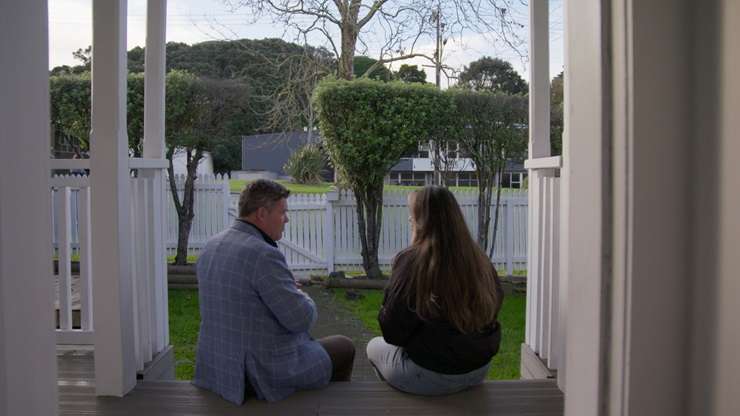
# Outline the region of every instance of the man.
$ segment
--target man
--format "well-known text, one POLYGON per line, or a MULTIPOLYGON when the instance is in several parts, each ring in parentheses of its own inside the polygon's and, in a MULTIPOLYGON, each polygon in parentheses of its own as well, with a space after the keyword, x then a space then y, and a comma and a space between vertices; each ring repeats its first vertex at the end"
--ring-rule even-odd
POLYGON ((241 193, 239 203, 239 217, 231 227, 208 241, 197 262, 201 322, 197 351, 194 385, 213 391, 233 403, 242 404, 246 393, 270 401, 277 401, 300 389, 323 388, 330 381, 350 381, 355 350, 351 340, 342 336, 332 336, 315 341, 308 332, 317 319, 316 307, 311 298, 299 288, 275 242, 281 238, 287 218, 287 198, 290 192, 277 182, 258 180, 247 186, 241 193))

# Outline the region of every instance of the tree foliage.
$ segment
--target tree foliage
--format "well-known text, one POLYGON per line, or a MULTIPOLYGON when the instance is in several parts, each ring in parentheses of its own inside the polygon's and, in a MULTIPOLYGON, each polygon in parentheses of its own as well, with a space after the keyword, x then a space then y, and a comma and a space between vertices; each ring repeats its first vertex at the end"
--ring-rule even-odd
POLYGON ((284 168, 285 172, 292 177, 295 182, 302 184, 316 184, 321 182, 323 178, 323 174, 327 168, 328 160, 326 154, 320 144, 316 143, 308 143, 293 153, 285 164, 284 168))
POLYGON ((63 139, 73 148, 77 157, 81 157, 82 153, 89 150, 89 140, 91 125, 91 85, 89 72, 78 75, 63 75, 50 77, 50 101, 51 129, 54 134, 63 139))
MULTIPOLYGON (((249 87, 238 79, 216 80, 202 78, 185 71, 174 70, 168 73, 166 79, 166 139, 167 157, 170 161, 171 189, 179 221, 178 250, 176 260, 182 265, 186 260, 188 236, 194 213, 194 185, 198 166, 205 152, 221 152, 237 158, 241 153, 239 137, 245 128, 244 122, 250 118, 247 102, 250 96, 249 87), (178 193, 176 189, 172 159, 177 152, 185 154, 187 172, 184 191, 178 193)), ((66 137, 77 146, 76 153, 80 155, 89 150, 91 111, 90 95, 91 87, 90 74, 51 76, 50 81, 51 109, 51 123, 56 134, 66 137)), ((127 81, 127 131, 131 153, 135 156, 141 156, 144 127, 144 74, 129 74, 127 81)))
POLYGON ((166 82, 166 156, 169 161, 170 188, 178 218, 178 246, 175 260, 175 264, 186 264, 188 241, 194 215, 194 192, 198 165, 202 160, 205 152, 229 143, 238 132, 238 120, 241 112, 246 108, 247 87, 238 80, 213 80, 200 78, 186 71, 173 70, 167 75, 166 82), (176 153, 184 154, 186 169, 186 174, 183 192, 178 192, 174 173, 173 158, 176 153))
POLYGON ((383 179, 405 151, 416 144, 419 139, 430 135, 453 109, 451 99, 432 86, 394 82, 383 82, 363 79, 354 81, 329 79, 321 82, 315 91, 314 100, 317 110, 321 134, 332 163, 354 192, 357 201, 358 227, 362 246, 363 266, 368 276, 374 279, 381 276, 378 260, 378 251, 382 217, 383 179))
MULTIPOLYGON (((78 74, 69 74, 50 76, 50 94, 51 126, 54 133, 69 143, 78 157, 89 151, 89 142, 91 126, 91 80, 89 71, 78 74)), ((143 135, 143 118, 144 82, 142 74, 129 74, 127 81, 127 131, 129 142, 129 147, 135 156, 141 156, 141 146, 143 135)))
POLYGON ((459 75, 459 86, 473 91, 480 91, 497 92, 509 94, 526 94, 528 91, 528 86, 526 82, 514 69, 510 63, 498 58, 484 57, 470 63, 459 75))
MULTIPOLYGON (((497 188, 496 212, 500 197, 500 181, 508 159, 521 159, 527 150, 527 133, 526 126, 528 114, 528 100, 526 96, 474 91, 459 89, 449 91, 456 106, 456 118, 460 124, 458 141, 463 149, 474 162, 478 179, 479 194, 478 209, 478 242, 485 251, 489 246, 488 232, 491 216, 490 210, 493 188, 497 188)), ((498 225, 494 222, 494 233, 498 225)), ((493 218, 498 219, 497 211, 493 218)))
POLYGON ((550 106, 551 110, 550 119, 550 132, 551 154, 554 155, 562 155, 562 136, 564 129, 564 98, 563 81, 564 73, 562 72, 551 81, 551 95, 550 106))
POLYGON ((396 74, 396 76, 400 81, 412 83, 426 83, 426 72, 420 69, 415 65, 402 64, 396 74))
MULTIPOLYGON (((244 104, 229 122, 237 134, 219 142, 211 149, 215 170, 222 173, 241 168, 240 135, 300 129, 314 124, 310 100, 315 84, 337 66, 332 54, 324 49, 298 45, 278 39, 249 40, 243 39, 232 41, 212 41, 189 45, 172 41, 166 45, 167 71, 184 70, 198 77, 219 80, 233 80, 243 84, 244 104)), ((75 66, 60 66, 51 70, 51 86, 53 128, 58 141, 65 140, 79 152, 86 152, 89 133, 90 92, 89 87, 90 47, 74 52, 82 64, 75 66)), ((143 123, 143 79, 145 48, 136 47, 128 51, 129 80, 128 115, 130 144, 133 154, 140 155, 143 123)))
POLYGON ((355 78, 363 77, 363 76, 371 79, 385 81, 389 81, 393 79, 393 73, 388 68, 383 65, 378 65, 378 60, 365 56, 355 56, 353 62, 353 73, 355 78))

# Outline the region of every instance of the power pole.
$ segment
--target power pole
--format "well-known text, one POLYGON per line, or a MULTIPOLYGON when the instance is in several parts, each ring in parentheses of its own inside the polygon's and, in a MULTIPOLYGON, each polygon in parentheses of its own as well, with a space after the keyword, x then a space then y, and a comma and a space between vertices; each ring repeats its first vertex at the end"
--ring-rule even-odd
MULTIPOLYGON (((437 88, 441 90, 442 60, 443 48, 445 44, 444 35, 445 24, 442 21, 440 2, 438 0, 436 9, 432 10, 430 18, 434 23, 436 28, 435 39, 434 65, 435 71, 435 83, 437 88)), ((430 148, 430 155, 433 161, 434 172, 433 173, 433 182, 437 185, 446 186, 443 173, 442 165, 444 160, 446 165, 447 155, 443 153, 448 149, 441 149, 442 143, 433 140, 429 142, 430 148)), ((428 67, 432 65, 422 65, 428 67)))
POLYGON ((441 27, 440 8, 438 3, 437 9, 433 13, 433 17, 436 22, 436 39, 435 62, 435 67, 436 85, 439 90, 441 87, 441 48, 442 40, 441 27))

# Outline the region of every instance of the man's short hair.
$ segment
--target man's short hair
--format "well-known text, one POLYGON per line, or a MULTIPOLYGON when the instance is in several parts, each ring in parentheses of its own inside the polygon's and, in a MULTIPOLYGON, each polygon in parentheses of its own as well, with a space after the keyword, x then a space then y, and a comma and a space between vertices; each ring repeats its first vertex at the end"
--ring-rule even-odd
POLYGON ((247 185, 241 192, 239 202, 239 217, 242 218, 247 216, 256 211, 262 206, 270 210, 275 203, 284 198, 288 198, 291 192, 282 185, 273 181, 263 179, 259 179, 247 185))

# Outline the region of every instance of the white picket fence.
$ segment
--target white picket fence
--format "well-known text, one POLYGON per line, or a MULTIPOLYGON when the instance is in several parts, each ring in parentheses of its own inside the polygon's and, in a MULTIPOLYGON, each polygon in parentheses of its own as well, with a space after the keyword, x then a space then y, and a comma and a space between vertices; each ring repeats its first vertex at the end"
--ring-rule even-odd
MULTIPOLYGON (((218 175, 199 175, 195 182, 194 210, 195 216, 191 226, 188 245, 190 254, 196 254, 205 244, 209 238, 223 230, 231 224, 234 214, 229 212, 232 205, 228 176, 218 175)), ((178 219, 169 182, 166 182, 166 189, 167 209, 165 242, 168 256, 175 255, 178 241, 178 219)), ((181 203, 183 198, 185 175, 176 175, 175 179, 181 203)))
MULTIPOLYGON (((360 270, 362 265, 361 248, 357 226, 356 202, 351 192, 343 191, 324 194, 292 194, 288 200, 289 220, 279 246, 292 270, 360 270)), ((195 214, 189 239, 189 254, 197 255, 209 238, 231 225, 236 217, 238 194, 230 194, 228 177, 203 175, 197 178, 195 188, 195 214)), ((496 237, 496 247, 492 260, 500 270, 505 270, 508 274, 527 268, 527 243, 528 203, 527 190, 502 193, 499 215, 499 225, 496 237)), ((409 245, 411 234, 408 219, 407 199, 409 191, 385 191, 383 201, 383 219, 380 239, 379 260, 382 266, 389 266, 397 252, 409 245)), ((166 195, 165 234, 166 250, 168 255, 174 255, 177 247, 178 221, 168 182, 164 182, 163 188, 166 195)), ((477 190, 465 191, 454 191, 472 235, 477 237, 477 190)), ((73 193, 71 200, 72 225, 71 244, 73 252, 78 253, 77 199, 73 193)), ((179 192, 183 191, 184 177, 176 177, 179 192)), ((493 236, 493 218, 489 230, 489 242, 493 236)), ((493 216, 495 205, 490 209, 493 216)))
MULTIPOLYGON (((288 200, 289 221, 279 245, 293 270, 308 270, 312 269, 331 270, 336 268, 344 270, 358 269, 362 266, 361 246, 357 224, 356 202, 351 192, 344 191, 340 193, 330 193, 323 195, 292 195, 288 200)), ((526 269, 527 241, 527 192, 516 192, 502 197, 496 241, 496 249, 492 258, 497 267, 505 270, 510 274, 515 270, 526 269)), ((397 253, 409 245, 411 236, 407 199, 409 191, 386 191, 383 200, 383 218, 380 238, 379 259, 381 266, 389 266, 397 253)), ((477 192, 455 192, 471 234, 477 236, 477 192)), ((490 223, 489 238, 493 233, 493 222, 490 223)))

